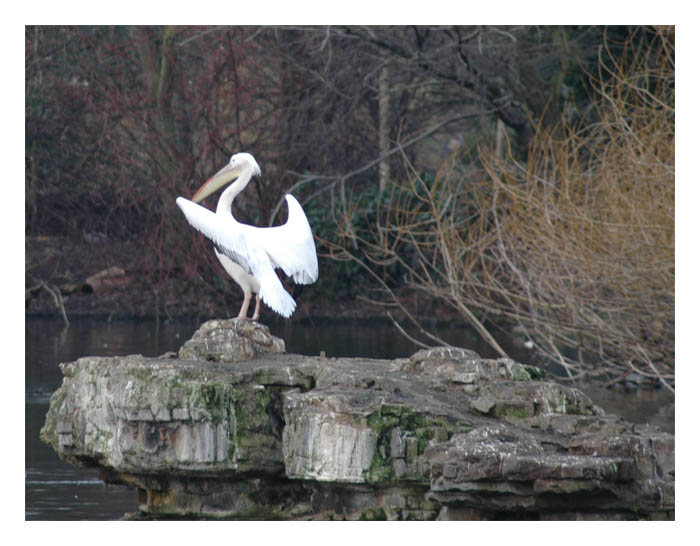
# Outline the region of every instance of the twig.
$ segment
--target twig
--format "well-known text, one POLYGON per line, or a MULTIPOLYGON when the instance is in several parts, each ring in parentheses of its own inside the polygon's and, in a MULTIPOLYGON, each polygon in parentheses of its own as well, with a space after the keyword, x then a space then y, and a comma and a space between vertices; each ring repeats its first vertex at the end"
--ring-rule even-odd
MULTIPOLYGON (((457 292, 455 282, 449 283, 451 297, 454 303, 463 315, 464 315, 479 334, 501 357, 509 357, 506 353, 482 323, 476 317, 465 303, 457 292)), ((445 229, 438 229, 438 235, 440 239, 440 243, 439 247, 442 252, 447 271, 448 278, 452 279, 456 279, 458 275, 452 263, 453 262, 451 254, 446 250, 451 247, 445 238, 445 229)), ((443 214, 435 206, 434 199, 431 198, 429 202, 434 218, 439 219, 443 218, 443 214)), ((415 177, 425 186, 425 184, 408 159, 402 147, 401 152, 404 159, 413 171, 415 177)))
MULTIPOLYGON (((628 360, 627 363, 629 367, 642 376, 647 377, 656 378, 660 380, 664 386, 666 386, 669 390, 675 394, 675 390, 665 379, 665 377, 673 378, 675 376, 665 376, 660 373, 655 367, 642 348, 646 360, 646 364, 650 366, 655 373, 653 374, 646 373, 636 368, 633 364, 631 360, 628 360)), ((642 347, 637 347, 640 349, 642 347)))
POLYGON ((362 267, 382 286, 384 290, 391 298, 404 314, 419 330, 425 336, 442 346, 452 346, 443 340, 427 331, 423 329, 419 322, 415 318, 405 307, 400 301, 394 292, 374 270, 361 260, 343 248, 328 241, 323 241, 330 250, 334 248, 340 251, 348 259, 352 260, 362 267))
MULTIPOLYGON (((392 148, 385 153, 378 156, 361 167, 343 175, 302 175, 293 171, 288 171, 292 174, 298 176, 303 176, 303 178, 293 185, 286 193, 290 193, 303 184, 310 182, 323 181, 332 181, 328 189, 332 189, 337 184, 356 176, 371 168, 392 155, 409 147, 426 138, 445 126, 449 124, 469 118, 492 113, 496 111, 495 109, 491 111, 458 115, 441 121, 432 126, 416 136, 392 148)), ((271 225, 278 212, 285 198, 282 197, 272 211, 270 215, 269 225, 271 225)))
POLYGON ((386 313, 392 322, 399 332, 412 342, 420 347, 428 349, 432 347, 417 340, 409 335, 398 323, 388 311, 386 313))
POLYGON ((47 291, 51 295, 54 302, 60 311, 64 322, 67 327, 70 324, 65 311, 61 294, 59 289, 55 287, 55 291, 49 287, 47 283, 43 281, 39 281, 41 287, 47 291))
POLYGON ((394 303, 389 302, 385 302, 374 300, 359 294, 355 296, 355 299, 368 303, 375 306, 396 307, 394 303))

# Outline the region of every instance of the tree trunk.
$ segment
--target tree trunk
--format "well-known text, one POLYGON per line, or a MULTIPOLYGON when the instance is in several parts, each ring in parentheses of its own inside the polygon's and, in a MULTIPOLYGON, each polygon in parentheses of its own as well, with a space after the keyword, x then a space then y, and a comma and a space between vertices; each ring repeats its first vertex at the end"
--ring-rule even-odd
POLYGON ((505 130, 505 125, 501 119, 499 118, 496 123, 496 135, 495 150, 495 154, 498 159, 504 159, 504 148, 505 130))
POLYGON ((388 132, 389 102, 388 75, 388 67, 385 65, 381 70, 379 76, 379 153, 382 158, 379 165, 379 189, 380 193, 384 191, 390 176, 390 167, 388 155, 390 147, 388 132))

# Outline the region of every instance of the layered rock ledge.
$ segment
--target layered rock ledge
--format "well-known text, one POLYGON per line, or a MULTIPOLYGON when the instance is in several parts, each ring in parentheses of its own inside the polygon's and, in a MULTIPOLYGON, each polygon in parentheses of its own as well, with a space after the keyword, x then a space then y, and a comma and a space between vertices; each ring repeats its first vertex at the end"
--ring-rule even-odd
POLYGON ((127 484, 138 489, 140 517, 278 519, 674 519, 674 437, 649 426, 633 425, 602 411, 581 391, 550 381, 541 370, 506 359, 483 359, 469 350, 441 348, 420 351, 407 359, 324 358, 285 354, 283 341, 270 335, 266 326, 247 321, 207 321, 178 352, 158 357, 87 357, 62 365, 64 384, 54 393, 41 436, 68 463, 98 467, 105 482, 127 484))

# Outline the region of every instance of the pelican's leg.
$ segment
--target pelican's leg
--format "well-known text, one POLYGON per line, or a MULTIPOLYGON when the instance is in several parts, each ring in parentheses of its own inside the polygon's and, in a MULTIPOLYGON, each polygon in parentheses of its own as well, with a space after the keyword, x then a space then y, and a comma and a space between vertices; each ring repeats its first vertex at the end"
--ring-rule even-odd
POLYGON ((259 295, 260 294, 256 294, 256 304, 254 312, 252 319, 254 321, 258 320, 260 313, 260 307, 261 301, 259 295))
POLYGON ((251 297, 251 293, 249 292, 245 292, 244 295, 244 299, 239 312, 237 319, 246 319, 249 305, 251 297))

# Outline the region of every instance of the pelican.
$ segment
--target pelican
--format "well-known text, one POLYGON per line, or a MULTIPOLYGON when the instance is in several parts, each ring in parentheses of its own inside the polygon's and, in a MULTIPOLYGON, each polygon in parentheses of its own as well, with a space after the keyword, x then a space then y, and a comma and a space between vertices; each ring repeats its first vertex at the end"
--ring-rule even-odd
POLYGON ((260 175, 260 168, 252 155, 248 153, 237 153, 232 156, 228 164, 204 183, 191 200, 179 196, 176 201, 189 223, 214 243, 216 255, 225 269, 244 291, 244 300, 237 318, 246 318, 252 293, 256 293, 256 306, 253 319, 258 319, 261 300, 274 311, 284 317, 289 317, 295 311, 296 303, 282 285, 274 269, 281 269, 298 284, 311 284, 318 279, 318 265, 313 237, 308 221, 300 204, 290 193, 285 196, 288 207, 288 218, 285 224, 274 227, 261 228, 238 222, 233 216, 231 208, 234 199, 246 186, 254 175, 260 175), (215 213, 197 203, 233 180, 220 197, 215 213))

